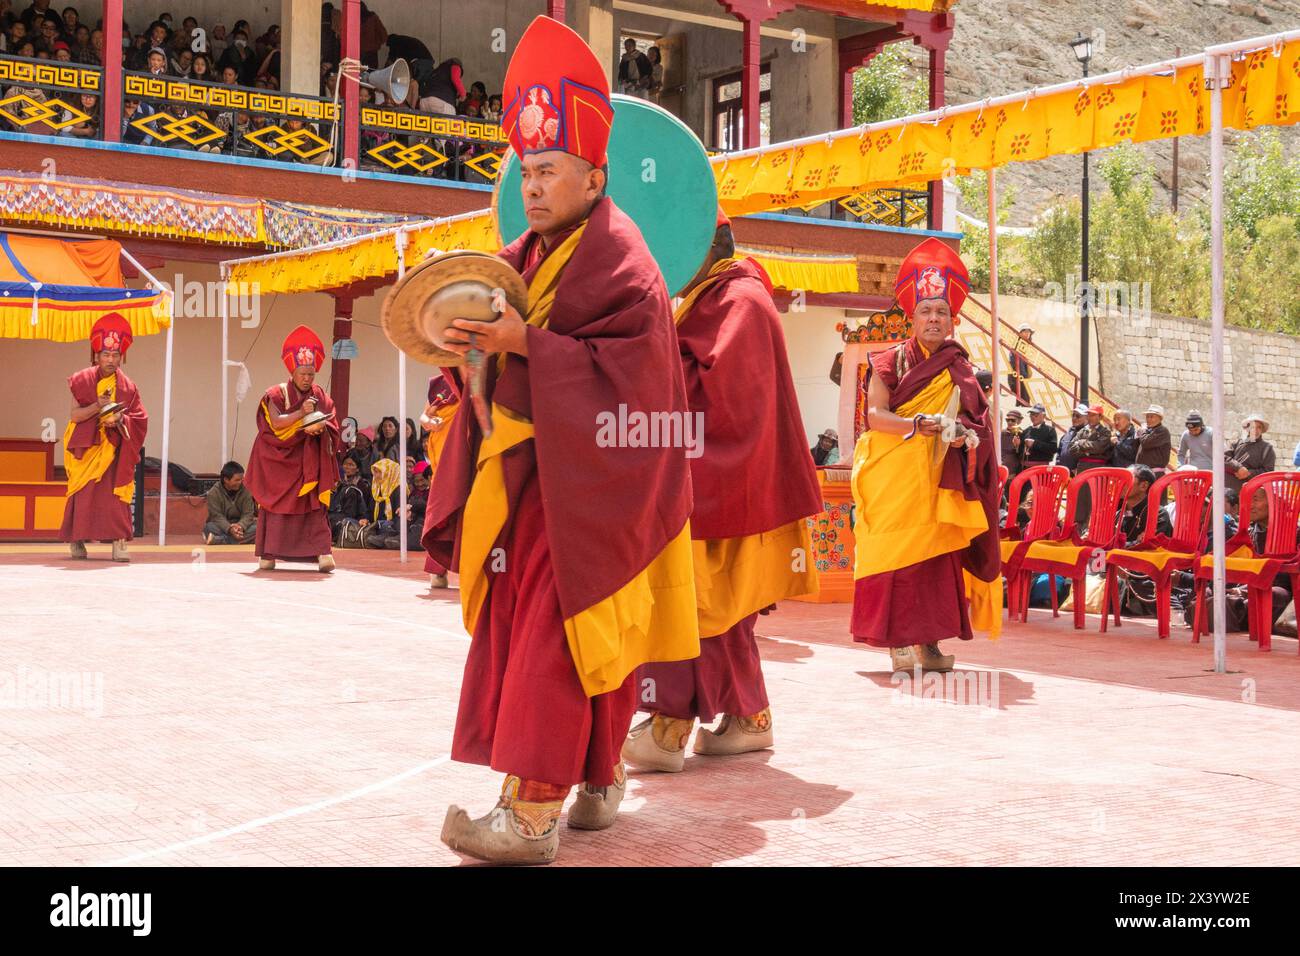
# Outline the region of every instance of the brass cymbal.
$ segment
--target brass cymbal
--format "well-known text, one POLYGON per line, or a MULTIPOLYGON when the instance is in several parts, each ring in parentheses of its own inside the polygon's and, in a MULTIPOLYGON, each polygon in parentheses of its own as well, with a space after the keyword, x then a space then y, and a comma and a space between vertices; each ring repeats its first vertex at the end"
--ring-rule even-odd
POLYGON ((501 290, 507 302, 523 315, 527 309, 527 287, 521 275, 500 257, 471 250, 455 250, 431 257, 415 266, 396 284, 383 303, 381 314, 382 327, 389 341, 409 356, 427 364, 452 368, 464 363, 463 357, 446 349, 445 331, 456 317, 488 322, 500 316, 492 307, 495 290, 501 290))

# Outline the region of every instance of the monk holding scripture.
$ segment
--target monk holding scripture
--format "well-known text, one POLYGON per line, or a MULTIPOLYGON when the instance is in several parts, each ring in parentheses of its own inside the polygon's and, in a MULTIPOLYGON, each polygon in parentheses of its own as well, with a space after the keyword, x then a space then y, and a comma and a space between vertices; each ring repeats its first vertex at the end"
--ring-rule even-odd
POLYGON ((250 456, 245 482, 260 508, 254 545, 261 570, 274 569, 277 561, 315 562, 322 573, 334 570, 331 534, 327 519, 330 496, 338 480, 337 450, 340 434, 332 400, 313 379, 324 363, 325 350, 318 336, 306 326, 298 326, 284 341, 281 355, 291 379, 267 389, 257 409, 257 433, 250 456), (327 417, 303 425, 318 412, 327 417))
POLYGON ((133 536, 131 508, 135 487, 135 470, 147 432, 148 417, 136 386, 120 367, 134 338, 128 322, 119 313, 109 313, 93 325, 90 338, 92 365, 67 379, 73 402, 64 439, 64 465, 67 477, 67 491, 60 540, 69 542, 71 558, 86 559, 86 541, 112 542, 112 561, 129 562, 127 543, 133 536))
POLYGON ((952 337, 957 314, 970 289, 967 270, 956 253, 936 238, 928 238, 905 258, 896 281, 896 299, 912 324, 912 335, 902 344, 872 355, 867 376, 868 427, 855 447, 852 481, 856 512, 855 595, 850 626, 856 641, 890 649, 894 670, 951 670, 955 658, 940 653, 938 641, 949 638, 972 639, 972 626, 996 635, 1001 617, 1000 555, 997 539, 997 461, 987 402, 965 349, 952 337))
POLYGON ((700 728, 693 750, 698 755, 734 755, 773 746, 772 720, 754 628, 759 613, 783 599, 817 591, 816 569, 810 564, 811 536, 806 517, 823 509, 813 463, 808 452, 781 324, 765 269, 751 258, 737 258, 729 219, 719 210, 713 246, 702 268, 685 289, 675 317, 690 409, 703 421, 701 455, 690 459, 695 508, 690 516, 702 653, 695 660, 644 665, 636 675, 641 704, 652 716, 632 729, 621 753, 632 768, 674 772, 684 769, 687 742, 696 721, 709 722, 722 715, 715 729, 700 728))
POLYGON ((458 413, 433 479, 424 544, 442 565, 457 569, 466 629, 472 634, 452 746, 453 759, 487 765, 507 775, 496 808, 476 819, 458 807, 449 808, 440 837, 458 854, 499 863, 547 863, 555 857, 562 804, 575 784, 580 787, 567 821, 572 830, 609 828, 627 786, 619 751, 637 704, 634 670, 646 662, 689 659, 699 654, 691 555, 689 466, 682 447, 602 443, 598 422, 621 407, 683 420, 687 407, 669 300, 661 273, 635 224, 605 195, 607 147, 614 115, 603 65, 575 32, 543 15, 523 35, 506 72, 503 126, 520 161, 527 231, 499 253, 528 283, 526 314, 504 303, 498 321, 454 320, 447 338, 461 355, 474 344, 486 354, 492 430, 486 437, 477 414, 458 413))

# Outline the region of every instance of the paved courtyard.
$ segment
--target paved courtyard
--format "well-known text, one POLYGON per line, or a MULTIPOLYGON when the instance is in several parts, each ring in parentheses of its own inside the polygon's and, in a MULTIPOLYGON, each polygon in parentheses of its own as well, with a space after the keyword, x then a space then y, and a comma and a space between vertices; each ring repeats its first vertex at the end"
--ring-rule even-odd
MULTIPOLYGON (((0 546, 0 722, 0 864, 333 865, 455 865, 460 861, 437 841, 446 805, 457 802, 478 816, 494 803, 500 774, 447 758, 467 641, 455 591, 429 592, 416 556, 404 570, 393 553, 338 552, 339 571, 256 572, 248 549, 151 548, 138 543, 130 566, 111 565, 101 545, 87 562, 68 562, 59 547, 0 546)), ((891 680, 887 654, 850 643, 847 607, 788 602, 758 624, 778 743, 774 751, 731 758, 690 757, 683 773, 634 776, 616 827, 599 834, 562 831, 559 865, 941 864, 1214 865, 1300 863, 1294 803, 1300 783, 1300 661, 1295 640, 1276 638, 1270 655, 1230 634, 1228 676, 1211 674, 1211 645, 1192 645, 1184 627, 1160 642, 1149 622, 1131 622, 1104 636, 1039 611, 995 641, 943 645, 958 654, 960 679, 940 688, 891 680)))

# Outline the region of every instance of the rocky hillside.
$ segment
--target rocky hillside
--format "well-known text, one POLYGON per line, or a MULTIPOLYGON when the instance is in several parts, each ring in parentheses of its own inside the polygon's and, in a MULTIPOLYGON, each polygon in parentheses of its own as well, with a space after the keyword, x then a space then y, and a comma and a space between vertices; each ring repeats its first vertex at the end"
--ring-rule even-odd
MULTIPOLYGON (((1058 82, 1081 75, 1081 69, 1068 43, 1079 31, 1105 31, 1105 50, 1090 63, 1092 75, 1171 57, 1179 47, 1185 55, 1207 45, 1300 28, 1300 0, 1042 0, 962 0, 955 6, 956 30, 947 59, 947 102, 955 104, 1058 82)), ((1057 194, 1078 195, 1081 159, 1071 156, 1006 167, 999 180, 1013 184, 1016 200, 1011 216, 1013 224, 1028 224, 1038 210, 1057 194)), ((1180 207, 1185 209, 1205 195, 1209 179, 1207 137, 1189 137, 1180 143, 1180 207)), ((1172 171, 1172 141, 1162 141, 1142 146, 1154 162, 1167 193, 1172 171)), ((1284 140, 1293 149, 1300 149, 1300 128, 1283 129, 1284 140)))

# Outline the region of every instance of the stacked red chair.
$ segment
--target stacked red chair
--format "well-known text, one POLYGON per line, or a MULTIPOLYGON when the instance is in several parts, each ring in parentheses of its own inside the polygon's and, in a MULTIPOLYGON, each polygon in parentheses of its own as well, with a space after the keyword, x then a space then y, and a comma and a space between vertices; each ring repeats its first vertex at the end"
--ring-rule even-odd
POLYGON ((1020 579, 1019 569, 1031 545, 1055 533, 1058 526, 1062 498, 1070 479, 1068 470, 1064 466, 1033 466, 1017 474, 1012 480, 1008 490, 1008 508, 1005 523, 999 531, 1003 574, 1008 586, 1008 607, 1010 620, 1015 620, 1015 609, 1020 606, 1019 588, 1025 584, 1024 604, 1028 604, 1028 584, 1020 579), (1027 489, 1032 496, 1029 519, 1024 529, 1018 523, 1019 505, 1027 489))
MULTIPOLYGON (((1272 613, 1272 585, 1278 574, 1290 575, 1293 595, 1300 592, 1300 547, 1297 536, 1300 525, 1300 472, 1268 472, 1248 480, 1241 489, 1238 532, 1226 543, 1225 578, 1227 584, 1243 584, 1247 586, 1248 627, 1250 640, 1258 642, 1260 651, 1271 651, 1272 613), (1256 494, 1264 494, 1268 508, 1268 523, 1261 549, 1257 547, 1249 531, 1251 504, 1256 494)), ((1197 564, 1195 573, 1196 597, 1192 642, 1197 644, 1205 628, 1205 591, 1213 576, 1213 555, 1205 553, 1197 564)))
POLYGON ((1138 543, 1133 549, 1117 548, 1106 552, 1106 576, 1101 631, 1107 631, 1108 611, 1112 606, 1117 627, 1122 619, 1117 571, 1122 570, 1148 575, 1156 585, 1157 619, 1158 636, 1162 639, 1170 638, 1170 617, 1173 572, 1191 570, 1204 552, 1206 529, 1211 510, 1207 503, 1214 476, 1208 470, 1166 473, 1152 485, 1147 496, 1147 524, 1138 543), (1167 491, 1172 499, 1174 508, 1172 534, 1158 534, 1157 510, 1167 491))
POLYGON ((1035 572, 1049 573, 1054 617, 1059 613, 1056 604, 1055 577, 1059 575, 1072 580, 1075 629, 1085 627, 1085 581, 1088 567, 1095 554, 1112 549, 1118 541, 1124 502, 1133 482, 1133 475, 1128 469, 1100 467, 1083 472, 1070 481, 1067 491, 1065 516, 1053 534, 1028 546, 1016 571, 1020 579, 1015 588, 1022 622, 1027 621, 1030 580, 1035 572), (1087 524, 1081 533, 1075 522, 1080 491, 1089 488, 1091 508, 1087 524))

